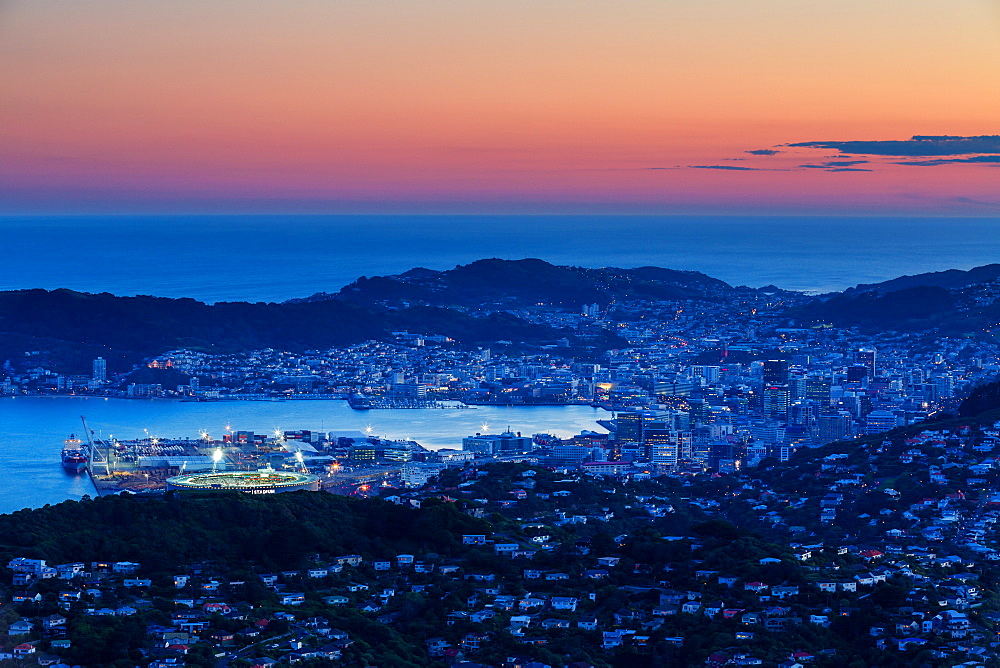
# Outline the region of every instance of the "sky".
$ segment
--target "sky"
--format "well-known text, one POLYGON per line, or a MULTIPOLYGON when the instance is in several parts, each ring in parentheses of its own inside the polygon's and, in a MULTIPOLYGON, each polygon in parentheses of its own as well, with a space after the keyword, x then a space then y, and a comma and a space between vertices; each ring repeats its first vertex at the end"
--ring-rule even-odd
POLYGON ((210 0, 0 0, 0 214, 185 212, 646 213, 860 214, 997 216, 1000 211, 1000 0, 210 0))

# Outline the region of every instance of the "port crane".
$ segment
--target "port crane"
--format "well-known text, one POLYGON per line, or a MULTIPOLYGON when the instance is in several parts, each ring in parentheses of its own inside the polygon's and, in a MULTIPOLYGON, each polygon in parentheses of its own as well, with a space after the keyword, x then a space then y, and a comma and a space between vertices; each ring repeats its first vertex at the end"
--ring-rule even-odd
MULTIPOLYGON (((86 422, 85 416, 80 416, 84 431, 87 440, 89 453, 88 469, 94 464, 99 452, 92 439, 92 433, 86 422)), ((110 463, 107 455, 102 455, 106 470, 106 475, 110 475, 110 463)))

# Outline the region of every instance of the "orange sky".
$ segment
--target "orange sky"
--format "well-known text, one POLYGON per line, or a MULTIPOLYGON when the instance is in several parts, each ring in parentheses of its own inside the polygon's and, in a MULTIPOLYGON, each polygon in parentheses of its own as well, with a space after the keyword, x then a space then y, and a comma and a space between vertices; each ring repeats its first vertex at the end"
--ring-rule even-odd
POLYGON ((0 212, 159 210, 186 211, 269 210, 449 210, 460 203, 488 211, 604 207, 663 212, 780 211, 995 214, 1000 203, 997 164, 894 165, 891 159, 870 160, 863 172, 836 172, 799 165, 844 157, 831 149, 782 149, 781 144, 825 140, 904 140, 913 135, 1000 135, 1000 4, 995 0, 755 0, 429 0, 418 2, 375 0, 150 0, 8 0, 0 5, 0 212), (775 147, 781 154, 753 157, 744 151, 775 147), (743 166, 756 170, 704 169, 698 167, 743 166))

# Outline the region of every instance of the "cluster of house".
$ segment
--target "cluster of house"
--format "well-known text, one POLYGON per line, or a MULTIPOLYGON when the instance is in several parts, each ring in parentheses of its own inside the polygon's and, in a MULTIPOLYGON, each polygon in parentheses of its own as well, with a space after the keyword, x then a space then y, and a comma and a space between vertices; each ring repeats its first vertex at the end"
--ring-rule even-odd
MULTIPOLYGON (((601 646, 611 648, 628 643, 641 645, 671 616, 693 615, 713 621, 729 620, 736 641, 753 641, 761 631, 775 633, 802 624, 826 628, 867 608, 872 590, 882 584, 904 587, 904 600, 882 612, 883 620, 869 629, 868 636, 875 648, 904 652, 920 646, 939 659, 974 657, 973 662, 993 656, 992 640, 998 620, 983 607, 983 570, 997 560, 995 550, 987 548, 1000 507, 992 492, 982 490, 976 503, 940 484, 937 497, 921 499, 914 507, 892 508, 892 512, 867 515, 853 505, 875 489, 890 502, 901 494, 881 483, 880 470, 894 451, 886 442, 854 464, 838 453, 821 458, 817 473, 803 474, 828 485, 828 493, 807 499, 775 490, 751 473, 735 478, 734 501, 699 495, 697 483, 685 490, 687 498, 630 493, 618 481, 609 493, 626 494, 629 517, 655 522, 675 512, 675 504, 723 518, 735 504, 749 504, 771 536, 792 533, 786 555, 761 559, 760 566, 791 560, 799 567, 806 583, 762 582, 704 568, 694 574, 703 587, 662 594, 658 606, 649 602, 648 593, 672 579, 639 566, 623 576, 616 556, 581 557, 572 573, 523 567, 519 584, 532 593, 513 601, 496 584, 499 580, 489 573, 468 573, 463 576, 487 585, 483 592, 493 598, 478 597, 479 608, 453 611, 454 618, 481 625, 508 610, 507 632, 525 642, 542 643, 551 629, 577 628, 602 632, 601 646), (830 528, 828 521, 789 525, 790 517, 801 517, 804 503, 822 509, 833 507, 855 515, 866 531, 818 540, 815 529, 830 528), (622 582, 638 588, 626 609, 606 610, 586 593, 588 581, 622 582), (577 584, 572 615, 568 614, 562 597, 538 591, 568 580, 577 584), (905 530, 892 520, 902 520, 905 530)), ((514 559, 527 559, 556 546, 547 530, 592 522, 613 523, 614 514, 601 507, 583 507, 567 495, 540 491, 523 483, 536 477, 532 470, 513 478, 493 497, 485 498, 472 480, 446 492, 494 506, 535 534, 512 540, 507 536, 466 535, 463 541, 514 559), (529 514, 519 510, 525 486, 533 503, 529 514), (540 511, 538 500, 549 505, 540 511)), ((983 453, 996 447, 999 424, 978 429, 928 430, 904 440, 907 450, 919 447, 981 463, 983 453)), ((903 461, 906 470, 933 486, 926 471, 903 461)), ((951 465, 951 481, 966 479, 961 467, 951 465)), ((577 540, 573 546, 585 556, 588 540, 577 540)), ((469 648, 483 640, 471 635, 460 647, 469 648)), ((625 544, 628 534, 613 537, 616 543, 625 544)), ((489 469, 471 474, 478 481, 489 469)), ((571 479, 557 481, 571 490, 571 479)), ((420 494, 436 493, 435 488, 425 488, 420 494)))
MULTIPOLYGON (((337 659, 352 642, 347 633, 331 627, 326 618, 314 617, 297 620, 293 613, 278 611, 264 618, 254 614, 252 608, 245 604, 231 606, 213 596, 224 584, 215 579, 184 574, 173 576, 173 586, 177 591, 193 591, 194 595, 180 594, 172 598, 177 610, 171 614, 171 626, 148 624, 146 629, 149 642, 143 649, 151 668, 174 668, 185 665, 184 657, 195 643, 207 642, 218 648, 225 648, 239 636, 253 646, 258 642, 269 641, 268 649, 286 649, 280 660, 295 661, 307 658, 337 659), (236 633, 213 628, 212 620, 217 616, 230 620, 246 620, 246 628, 236 633), (275 619, 290 623, 277 639, 268 628, 275 619)), ((30 657, 39 665, 61 665, 58 655, 39 652, 41 644, 54 652, 71 647, 72 639, 67 636, 67 615, 126 616, 140 615, 152 607, 148 594, 154 582, 147 578, 133 577, 141 565, 134 562, 93 562, 88 566, 81 562, 48 566, 45 560, 17 557, 7 564, 16 591, 11 598, 14 604, 41 603, 46 599, 31 586, 41 580, 64 579, 67 587, 54 594, 58 606, 67 612, 32 618, 23 617, 8 625, 7 636, 14 641, 29 635, 37 639, 18 643, 8 650, 0 647, 0 659, 30 657), (129 605, 101 608, 99 602, 107 590, 118 588, 134 592, 129 605)), ((349 555, 338 559, 328 567, 309 570, 304 577, 317 578, 341 571, 344 564, 359 564, 362 557, 349 555)), ((282 585, 278 603, 283 606, 301 605, 305 594, 285 592, 282 585)), ((279 661, 269 657, 254 658, 251 653, 245 653, 254 666, 269 666, 279 661)), ((264 582, 275 581, 278 575, 262 575, 264 582)), ((226 587, 243 583, 227 582, 226 587)), ((200 575, 200 568, 194 567, 193 572, 200 575)))
MULTIPOLYGON (((499 635, 528 649, 583 631, 595 649, 641 648, 657 642, 685 646, 685 637, 700 630, 731 635, 733 649, 705 656, 709 665, 775 665, 775 656, 761 657, 760 639, 790 637, 792 627, 812 628, 826 638, 850 617, 874 619, 858 642, 879 651, 927 652, 929 657, 974 665, 995 660, 993 643, 1000 620, 988 602, 989 569, 1000 567, 991 544, 1000 508, 992 462, 1000 443, 1000 425, 925 431, 892 440, 829 446, 804 465, 799 483, 758 470, 681 483, 635 482, 515 465, 471 467, 455 472, 453 481, 395 493, 391 501, 419 507, 430 498, 456 503, 470 514, 502 513, 509 522, 503 533, 461 534, 462 553, 445 558, 427 554, 315 556, 309 569, 256 574, 271 593, 268 613, 240 602, 239 582, 216 566, 190 566, 168 583, 152 582, 133 561, 49 564, 40 559, 18 558, 10 561, 12 599, 16 605, 56 601, 62 614, 21 618, 9 626, 9 655, 31 653, 54 663, 67 642, 66 615, 142 615, 151 605, 150 590, 172 590, 173 609, 170 626, 148 625, 147 656, 156 668, 181 665, 194 643, 209 643, 216 652, 266 662, 314 657, 335 660, 356 640, 316 612, 350 607, 384 625, 399 625, 401 593, 436 601, 461 591, 461 602, 445 612, 438 635, 424 642, 429 657, 453 663, 476 658, 499 635), (677 514, 724 519, 760 528, 773 542, 774 553, 721 567, 697 534, 661 535, 657 540, 676 549, 668 563, 635 563, 628 548, 639 525, 666 533, 677 514), (873 600, 890 588, 895 592, 875 610, 873 600), (102 596, 113 586, 115 605, 101 605, 102 596), (66 586, 36 586, 47 579, 66 586), (941 483, 928 464, 945 474, 941 483), (851 520, 850 532, 837 526, 851 520)), ((806 664, 832 647, 789 648, 785 665, 806 664)))

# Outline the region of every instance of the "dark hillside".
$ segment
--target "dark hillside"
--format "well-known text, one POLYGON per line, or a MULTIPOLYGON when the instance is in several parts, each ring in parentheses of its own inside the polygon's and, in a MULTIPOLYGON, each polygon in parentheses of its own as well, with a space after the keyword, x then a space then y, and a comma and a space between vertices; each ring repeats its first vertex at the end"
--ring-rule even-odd
POLYGON ((953 269, 943 271, 901 276, 887 281, 873 284, 860 284, 853 288, 848 289, 843 292, 849 295, 862 292, 877 292, 886 293, 916 287, 937 287, 949 289, 960 288, 971 284, 994 281, 1000 277, 1000 264, 989 264, 965 271, 953 269))
POLYGON ((789 310, 787 315, 798 323, 806 325, 826 323, 841 327, 855 326, 865 330, 919 330, 953 324, 958 298, 947 290, 939 287, 914 287, 882 295, 877 293, 862 293, 851 296, 840 294, 827 300, 817 300, 803 306, 789 310))
POLYGON ((466 344, 499 340, 552 341, 564 335, 554 329, 529 324, 513 316, 496 316, 481 320, 456 311, 433 311, 414 309, 389 312, 336 300, 284 303, 224 302, 210 305, 191 299, 174 299, 145 296, 121 297, 106 293, 92 294, 63 290, 0 291, 0 359, 23 359, 25 351, 40 350, 39 361, 73 373, 86 372, 94 356, 104 355, 113 371, 123 371, 140 360, 178 347, 213 352, 230 352, 269 348, 293 351, 330 348, 370 340, 389 340, 391 331, 400 329, 433 334, 444 334, 466 344))
POLYGON ((308 554, 317 553, 366 555, 418 551, 451 554, 461 549, 461 533, 488 533, 489 524, 462 514, 451 503, 418 510, 381 501, 353 499, 324 493, 296 492, 262 497, 231 493, 203 495, 176 493, 154 498, 112 496, 81 502, 68 501, 54 506, 0 515, 0 553, 3 563, 17 555, 44 558, 53 563, 102 560, 141 562, 146 572, 168 571, 180 564, 207 561, 233 565, 254 563, 268 569, 301 567, 308 554))
POLYGON ((496 258, 481 260, 443 272, 419 269, 395 276, 363 278, 343 288, 337 295, 340 299, 361 304, 410 302, 419 301, 430 305, 477 307, 487 304, 506 304, 512 306, 525 306, 541 303, 568 306, 590 303, 606 304, 612 301, 628 299, 712 299, 733 292, 733 288, 724 282, 699 273, 649 267, 631 269, 609 268, 592 269, 554 265, 538 259, 502 260, 496 258))

